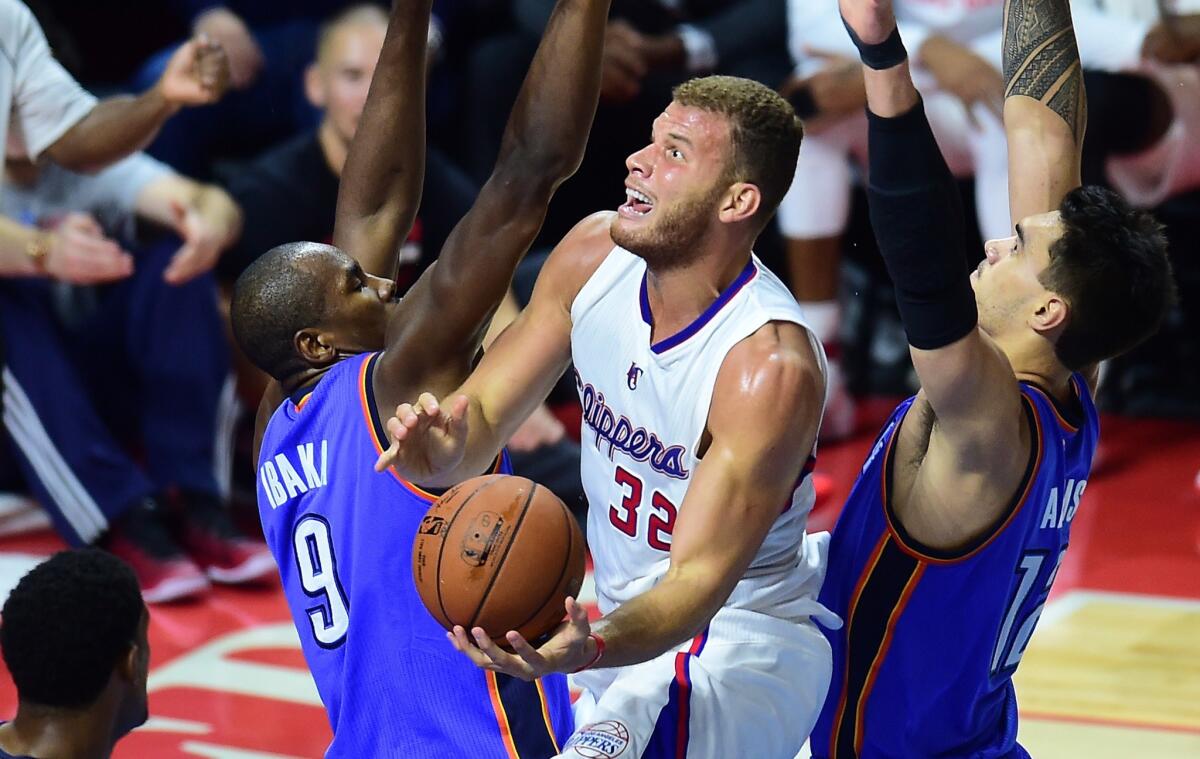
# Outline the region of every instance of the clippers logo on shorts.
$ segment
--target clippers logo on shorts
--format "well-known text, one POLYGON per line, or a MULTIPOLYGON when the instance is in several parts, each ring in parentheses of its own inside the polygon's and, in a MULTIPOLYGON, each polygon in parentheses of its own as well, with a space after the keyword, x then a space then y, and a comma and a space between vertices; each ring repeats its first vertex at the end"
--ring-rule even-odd
POLYGON ((667 445, 654 432, 639 426, 634 426, 633 422, 623 415, 618 416, 606 402, 604 394, 582 380, 581 376, 576 371, 576 380, 583 410, 583 422, 595 432, 595 445, 599 448, 604 440, 608 445, 608 455, 611 460, 617 449, 636 461, 648 463, 656 472, 675 479, 687 479, 690 473, 682 461, 687 449, 681 445, 667 445))
POLYGON ((621 756, 629 745, 629 732, 625 725, 617 721, 609 720, 584 726, 566 744, 565 749, 587 759, 610 759, 621 756))

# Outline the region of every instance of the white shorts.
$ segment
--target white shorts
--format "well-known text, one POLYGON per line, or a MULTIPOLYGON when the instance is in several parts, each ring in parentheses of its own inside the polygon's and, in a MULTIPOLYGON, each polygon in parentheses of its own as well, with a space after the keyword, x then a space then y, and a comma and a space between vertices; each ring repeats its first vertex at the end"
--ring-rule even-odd
POLYGON ((648 662, 627 667, 587 671, 573 677, 573 684, 583 691, 575 706, 576 731, 559 756, 572 759, 731 759, 742 756, 757 759, 791 759, 796 756, 812 728, 826 696, 831 676, 831 649, 822 632, 811 622, 795 623, 740 609, 722 609, 702 635, 648 662))
MULTIPOLYGON (((779 226, 784 236, 791 239, 809 239, 835 237, 843 232, 850 215, 852 186, 867 163, 867 119, 859 113, 828 125, 823 131, 806 135, 801 145, 794 180, 778 209, 779 226)), ((936 91, 923 93, 926 113, 948 167, 958 177, 974 176, 978 220, 984 239, 1005 237, 1011 234, 1007 178, 1007 144, 1002 122, 982 106, 976 106, 969 116, 965 107, 953 96, 936 91)))

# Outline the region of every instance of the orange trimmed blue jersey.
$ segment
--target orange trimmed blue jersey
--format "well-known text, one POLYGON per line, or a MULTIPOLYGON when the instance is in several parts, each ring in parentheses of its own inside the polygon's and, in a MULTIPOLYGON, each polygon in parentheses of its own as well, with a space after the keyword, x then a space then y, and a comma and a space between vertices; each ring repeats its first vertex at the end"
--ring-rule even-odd
POLYGON ((278 564, 285 594, 306 658, 335 735, 325 755, 330 758, 475 756, 538 759, 554 756, 572 729, 568 688, 562 675, 528 683, 479 669, 450 645, 444 630, 425 609, 416 591, 411 568, 411 548, 421 520, 435 497, 391 473, 377 474, 372 467, 387 435, 378 423, 371 378, 378 354, 364 354, 340 362, 307 394, 286 399, 273 415, 264 433, 258 464, 258 505, 265 536, 278 564))
POLYGON ((1071 526, 1086 486, 1098 438, 1098 416, 1082 376, 1071 377, 1079 401, 1074 409, 1061 408, 1045 391, 1027 382, 1021 385, 1022 406, 1033 431, 1031 451, 1024 478, 1008 509, 988 534, 958 552, 935 551, 910 538, 896 519, 888 498, 897 429, 914 401, 904 401, 887 422, 859 476, 832 534, 828 570, 819 601, 845 620, 841 630, 825 631, 834 652, 831 688, 810 740, 816 759, 951 757, 982 759, 1028 757, 1017 743, 1017 709, 1012 679, 1045 604, 1068 545, 1071 526))

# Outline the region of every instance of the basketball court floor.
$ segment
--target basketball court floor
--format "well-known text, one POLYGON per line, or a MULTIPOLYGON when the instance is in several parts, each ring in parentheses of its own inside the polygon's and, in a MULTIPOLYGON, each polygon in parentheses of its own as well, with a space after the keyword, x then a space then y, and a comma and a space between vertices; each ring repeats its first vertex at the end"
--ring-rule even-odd
MULTIPOLYGON (((1177 759, 1200 757, 1200 494, 1194 482, 1200 463, 1200 425, 1106 418, 1102 454, 1074 523, 1071 548, 1016 679, 1021 708, 1020 738, 1037 759, 1177 759)), ((330 732, 277 584, 257 589, 217 589, 202 601, 152 608, 151 627, 150 722, 117 745, 116 759, 194 757, 217 759, 284 759, 321 756, 330 732)), ((813 515, 813 529, 829 528, 888 406, 879 402, 864 409, 862 432, 851 442, 823 449, 818 469, 833 480, 833 491, 813 515)), ((0 539, 0 599, 27 568, 62 545, 52 534, 43 533, 0 539)), ((16 698, 6 673, 0 679, 0 720, 12 716, 16 698)))

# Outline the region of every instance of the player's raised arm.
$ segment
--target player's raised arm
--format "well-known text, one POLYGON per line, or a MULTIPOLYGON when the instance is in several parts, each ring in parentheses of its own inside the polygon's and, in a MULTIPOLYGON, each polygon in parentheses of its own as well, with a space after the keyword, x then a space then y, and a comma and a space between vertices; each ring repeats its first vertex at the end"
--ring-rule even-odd
POLYGON ((1004 9, 1003 72, 1006 82, 1004 120, 1009 149, 1009 188, 1012 219, 1017 223, 1028 216, 1058 209, 1065 195, 1080 184, 1080 158, 1087 117, 1087 110, 1082 71, 1073 27, 1069 0, 1006 0, 1004 9))
POLYGON ((425 98, 427 33, 432 0, 394 0, 384 42, 360 122, 350 146, 340 184, 332 243, 354 257, 367 273, 389 279, 396 278, 399 248, 411 230, 421 199, 425 152, 425 98))
POLYGON ((410 291, 388 328, 388 349, 378 365, 376 388, 385 397, 387 386, 455 386, 461 381, 495 310, 507 290, 516 265, 540 230, 552 193, 577 169, 584 152, 599 96, 601 51, 610 0, 558 0, 508 121, 495 168, 472 207, 451 233, 437 260, 410 291), (440 380, 444 375, 455 378, 449 383, 440 380))
POLYGON ((570 362, 571 302, 613 246, 609 233, 612 213, 597 213, 583 220, 554 248, 539 276, 530 303, 492 344, 466 382, 451 397, 440 399, 427 392, 413 402, 400 404, 394 416, 385 422, 393 444, 377 460, 377 471, 390 466, 405 480, 429 487, 446 487, 484 471, 519 425, 544 399, 570 362))
POLYGON ((997 345, 979 329, 976 302, 966 262, 963 216, 957 187, 936 142, 909 74, 905 53, 888 0, 841 0, 842 13, 862 55, 868 97, 869 163, 868 195, 873 229, 896 290, 896 296, 922 389, 937 419, 936 433, 930 440, 930 453, 936 452, 937 472, 953 478, 995 468, 1001 482, 1022 465, 1019 387, 1009 363, 997 345))

